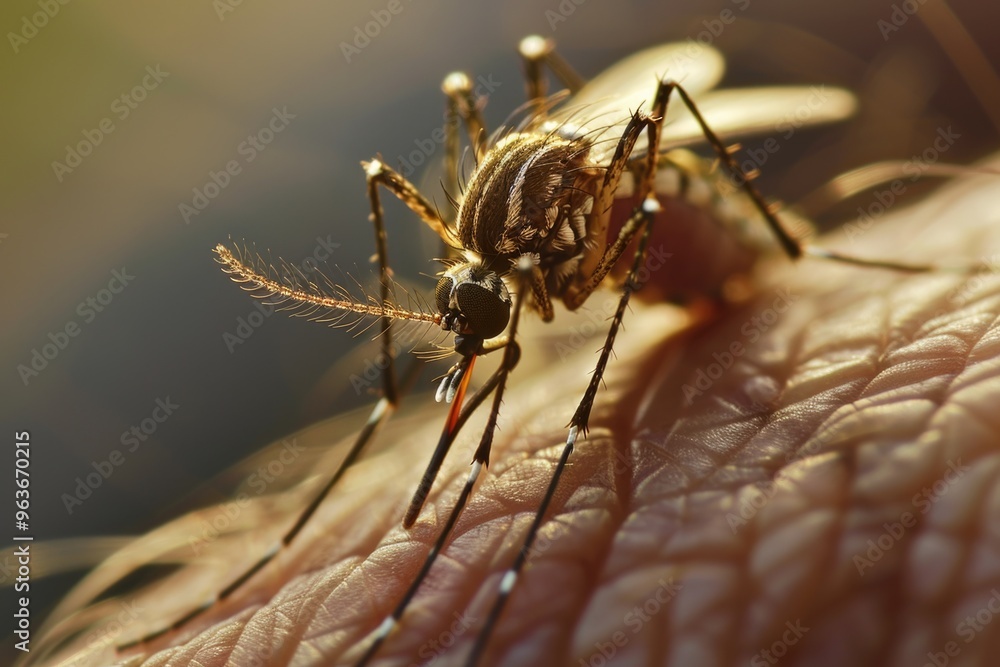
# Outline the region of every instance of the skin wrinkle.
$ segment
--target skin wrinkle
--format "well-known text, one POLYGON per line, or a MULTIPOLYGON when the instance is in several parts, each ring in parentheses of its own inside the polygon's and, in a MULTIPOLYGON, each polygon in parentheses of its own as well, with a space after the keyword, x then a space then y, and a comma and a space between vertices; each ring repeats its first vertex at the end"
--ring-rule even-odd
POLYGON ((869 384, 869 386, 870 386, 870 385, 869 384))
MULTIPOLYGON (((538 544, 491 642, 486 664, 592 665, 612 645, 610 665, 751 664, 798 622, 809 629, 774 665, 921 665, 952 640, 961 652, 948 665, 983 664, 1000 649, 1000 622, 991 623, 966 643, 955 627, 984 608, 1000 581, 1000 415, 1000 276, 909 276, 806 260, 792 267, 782 260, 766 268, 757 298, 700 325, 670 307, 634 304, 595 404, 589 437, 579 443, 541 530, 546 546, 538 544), (772 305, 781 287, 798 297, 755 342, 742 332, 743 324, 772 305), (700 396, 683 393, 735 341, 746 349, 700 396), (860 576, 856 561, 907 511, 915 520, 860 576), (913 496, 944 479, 949 463, 959 461, 967 470, 921 511, 913 496), (662 579, 682 586, 642 624, 628 614, 654 597, 662 579)), ((444 418, 441 405, 393 420, 381 436, 394 447, 359 464, 269 575, 260 574, 227 607, 148 647, 155 650, 180 642, 147 664, 220 664, 273 647, 274 664, 351 664, 415 572, 468 474, 468 461, 485 420, 484 409, 465 428, 411 533, 398 524, 444 418), (224 622, 231 614, 248 623, 224 622)), ((597 292, 576 317, 560 310, 550 326, 525 319, 525 353, 503 405, 492 461, 441 559, 374 665, 461 664, 492 601, 502 572, 512 562, 565 439, 564 423, 577 405, 606 329, 602 302, 615 296, 597 292), (428 642, 442 640, 465 611, 477 619, 446 652, 431 651, 428 642), (562 362, 555 344, 580 329, 582 320, 596 325, 562 362)), ((978 261, 1000 252, 995 222, 1000 182, 978 177, 950 185, 913 210, 892 210, 852 242, 843 235, 825 242, 843 252, 911 261, 978 261)))

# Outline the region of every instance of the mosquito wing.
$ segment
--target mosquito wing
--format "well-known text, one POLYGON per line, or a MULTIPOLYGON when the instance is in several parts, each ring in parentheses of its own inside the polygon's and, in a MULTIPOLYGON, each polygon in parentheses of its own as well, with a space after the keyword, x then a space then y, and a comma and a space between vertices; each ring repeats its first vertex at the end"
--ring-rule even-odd
POLYGON ((592 105, 587 116, 594 119, 607 113, 620 114, 621 110, 636 109, 651 102, 657 80, 662 77, 669 77, 683 84, 688 91, 695 95, 711 89, 721 80, 725 69, 725 63, 722 54, 714 48, 693 42, 667 44, 650 48, 626 58, 607 69, 588 82, 570 101, 569 105, 584 106, 592 105))
MULTIPOLYGON (((783 135, 802 126, 833 122, 850 116, 856 108, 855 96, 845 90, 820 86, 808 87, 768 87, 712 91, 724 73, 724 59, 716 49, 693 42, 654 47, 625 59, 597 76, 550 116, 542 126, 542 131, 553 131, 565 137, 587 137, 594 143, 592 158, 602 164, 609 161, 634 111, 638 109, 650 110, 658 81, 665 78, 679 82, 693 98, 708 124, 722 139, 772 131, 783 135)), ((663 151, 704 141, 704 133, 678 96, 669 103, 661 141, 663 151)), ((641 134, 631 155, 637 159, 646 153, 646 134, 641 134)))
POLYGON ((716 49, 693 42, 667 44, 651 48, 628 57, 607 69, 588 82, 571 98, 551 115, 541 127, 541 131, 554 131, 565 137, 589 137, 599 149, 613 154, 615 146, 634 110, 644 108, 648 110, 656 90, 656 81, 665 76, 681 82, 695 96, 711 89, 721 80, 725 67, 724 57, 716 49))
MULTIPOLYGON (((723 140, 730 137, 773 132, 786 138, 800 127, 834 122, 848 118, 855 112, 857 105, 855 96, 847 90, 822 86, 795 86, 791 87, 761 87, 710 91, 695 102, 709 125, 723 140)), ((705 137, 693 115, 688 114, 679 99, 668 117, 669 124, 664 128, 662 149, 666 150, 702 141, 705 137)))

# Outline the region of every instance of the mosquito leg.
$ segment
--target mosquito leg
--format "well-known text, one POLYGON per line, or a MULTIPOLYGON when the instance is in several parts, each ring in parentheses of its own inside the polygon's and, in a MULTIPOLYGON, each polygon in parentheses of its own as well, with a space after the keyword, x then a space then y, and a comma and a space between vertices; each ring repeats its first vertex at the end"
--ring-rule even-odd
MULTIPOLYGON (((179 629, 216 604, 225 600, 268 564, 295 539, 349 467, 353 465, 379 428, 391 415, 397 406, 391 403, 384 395, 377 403, 350 450, 333 475, 298 517, 292 527, 282 536, 281 540, 270 549, 253 565, 210 600, 176 621, 171 625, 144 637, 118 646, 118 650, 124 650, 153 640, 160 636, 179 629)), ((422 369, 420 362, 410 365, 404 377, 401 387, 404 392, 410 388, 422 369)))
POLYGON ((461 118, 465 125, 470 143, 474 148, 477 161, 481 161, 486 152, 486 131, 478 100, 475 95, 471 79, 463 72, 453 72, 446 77, 442 84, 442 90, 448 98, 448 112, 449 120, 447 127, 452 128, 448 133, 446 145, 449 155, 447 166, 447 173, 450 183, 457 183, 457 158, 458 154, 457 125, 452 118, 461 118))
POLYGON ((643 219, 641 226, 644 230, 608 333, 596 367, 583 397, 569 424, 569 434, 546 491, 514 563, 504 574, 501 580, 498 595, 477 638, 466 664, 471 666, 477 664, 481 658, 491 634, 525 564, 539 529, 580 434, 586 435, 590 414, 596 394, 602 382, 605 369, 612 353, 614 342, 632 293, 641 286, 636 280, 636 276, 641 267, 652 226, 651 221, 660 208, 658 201, 654 198, 647 198, 639 209, 643 219))
MULTIPOLYGON (((906 272, 930 272, 950 269, 931 265, 918 265, 881 260, 859 258, 816 247, 805 247, 785 230, 775 214, 775 210, 765 202, 761 194, 753 184, 750 175, 744 173, 735 158, 709 126, 688 94, 680 84, 672 81, 665 81, 660 84, 657 96, 663 95, 666 102, 671 92, 676 92, 686 107, 698 123, 704 135, 724 166, 735 181, 744 191, 764 218, 786 253, 792 259, 797 259, 805 255, 860 266, 906 272)), ((974 267, 958 268, 962 272, 976 271, 974 267)))
MULTIPOLYGON (((269 563, 290 544, 301 531, 347 470, 353 465, 379 428, 397 408, 384 395, 378 402, 345 458, 340 464, 334 474, 299 516, 294 524, 283 536, 280 541, 271 548, 254 564, 213 597, 170 625, 134 640, 120 644, 116 647, 118 651, 124 651, 133 647, 150 642, 166 634, 180 629, 194 619, 229 597, 269 563)), ((421 366, 418 362, 410 367, 404 379, 403 388, 408 389, 419 374, 421 366)))
MULTIPOLYGON (((466 665, 476 665, 485 650, 488 640, 526 562, 532 546, 580 434, 586 436, 591 411, 632 293, 641 287, 636 278, 642 265, 652 226, 652 220, 661 208, 656 196, 651 196, 659 152, 659 140, 669 91, 661 84, 654 99, 652 118, 636 112, 623 134, 607 172, 598 199, 604 199, 617 188, 618 179, 640 132, 645 128, 648 135, 648 148, 645 168, 638 192, 641 203, 621 232, 612 251, 615 255, 608 268, 613 265, 636 232, 643 229, 636 252, 597 364, 583 397, 570 421, 568 437, 542 501, 514 562, 501 579, 499 593, 473 646, 466 665), (624 242, 618 247, 624 236, 624 242)), ((609 257, 606 251, 602 264, 609 257)))
MULTIPOLYGON (((124 643, 117 647, 120 651, 148 642, 182 627, 195 618, 231 596, 286 548, 301 531, 349 467, 355 463, 378 429, 398 407, 402 394, 397 378, 392 349, 391 318, 383 317, 380 324, 380 335, 382 339, 382 351, 388 363, 383 376, 383 390, 382 395, 348 453, 332 476, 304 510, 282 538, 255 563, 231 582, 211 599, 168 626, 133 641, 124 643)), ((381 303, 389 301, 392 280, 389 266, 382 208, 378 194, 378 184, 383 183, 412 209, 419 208, 429 215, 434 211, 409 183, 390 170, 380 168, 381 162, 374 161, 368 165, 368 194, 372 210, 371 217, 375 233, 377 257, 380 265, 381 303)), ((418 363, 411 366, 404 381, 407 388, 414 382, 422 366, 418 363)), ((443 238, 448 228, 434 212, 433 221, 439 225, 443 238)))
MULTIPOLYGON (((846 200, 864 191, 900 178, 907 163, 900 161, 884 161, 851 170, 839 175, 797 202, 797 207, 811 217, 837 202, 846 200)), ((858 258, 816 246, 807 245, 803 248, 804 254, 812 257, 869 267, 875 267, 907 272, 927 272, 932 271, 968 273, 983 272, 983 266, 964 264, 952 265, 930 264, 907 264, 888 261, 858 258)), ((947 178, 975 173, 996 174, 997 172, 987 169, 939 163, 927 166, 920 176, 927 177, 947 178)))
MULTIPOLYGON (((356 667, 362 667, 369 662, 402 616, 439 554, 466 504, 485 462, 478 459, 484 442, 491 442, 496 420, 492 419, 485 431, 465 485, 440 534, 426 557, 423 565, 397 606, 378 628, 373 642, 359 661, 356 667)), ((505 386, 507 376, 519 359, 520 351, 518 343, 510 343, 506 349, 504 362, 483 387, 471 397, 468 403, 462 410, 456 427, 449 436, 452 440, 466 420, 494 389, 505 386)), ((491 418, 497 413, 499 406, 498 396, 502 397, 503 391, 501 389, 494 394, 495 398, 491 418)))
MULTIPOLYGON (((659 156, 659 136, 671 93, 676 92, 699 124, 706 138, 734 179, 746 193, 771 227, 787 254, 794 259, 803 255, 803 249, 795 239, 785 231, 771 209, 718 136, 711 130, 684 89, 674 81, 660 81, 652 105, 652 117, 637 111, 624 132, 609 167, 598 195, 598 210, 604 210, 612 203, 620 176, 626 165, 637 137, 643 126, 648 130, 648 148, 638 193, 639 200, 644 202, 651 191, 659 156)), ((614 243, 610 245, 583 283, 570 287, 563 299, 571 310, 582 304, 604 279, 622 255, 642 225, 643 215, 638 209, 623 227, 614 243)))
POLYGON ((554 312, 551 300, 549 296, 542 272, 537 266, 533 266, 530 278, 530 285, 536 305, 544 322, 550 322, 554 317, 554 312))
POLYGON ((553 40, 535 36, 530 36, 521 40, 518 50, 523 62, 527 100, 537 107, 547 95, 547 87, 542 68, 546 54, 554 48, 553 40))
MULTIPOLYGON (((638 191, 639 201, 644 203, 637 207, 621 230, 615 242, 606 248, 596 266, 583 268, 584 274, 589 276, 582 282, 571 286, 562 297, 569 310, 574 310, 582 304, 603 280, 620 258, 637 232, 645 223, 646 215, 642 209, 647 206, 646 197, 652 190, 657 165, 660 128, 666 107, 666 95, 660 88, 654 100, 654 116, 648 116, 637 110, 625 129, 607 169, 596 199, 595 210, 603 211, 611 206, 622 174, 628 162, 635 143, 644 128, 647 132, 649 149, 647 153, 645 167, 638 191)), ((599 235, 605 235, 607 230, 598 230, 599 235)))
POLYGON ((530 102, 538 102, 546 97, 547 91, 542 71, 542 66, 547 65, 560 81, 573 93, 579 91, 586 82, 556 51, 554 40, 533 35, 523 38, 519 44, 518 49, 524 64, 525 72, 527 97, 530 102))
MULTIPOLYGON (((475 352, 468 354, 447 374, 446 379, 459 380, 458 384, 449 388, 442 382, 438 400, 443 389, 449 403, 454 401, 438 444, 403 521, 403 527, 410 527, 416 519, 446 454, 464 421, 461 411, 464 397, 476 357, 508 345, 513 339, 513 327, 510 336, 486 341, 475 352)), ((380 264, 382 269, 381 296, 383 303, 388 299, 391 280, 388 270, 385 234, 382 210, 378 194, 379 182, 385 186, 433 227, 440 225, 436 230, 447 245, 453 237, 449 226, 430 208, 429 204, 411 183, 377 160, 366 166, 368 177, 368 188, 380 264), (433 220, 427 220, 431 212, 433 220)), ((446 78, 443 87, 449 99, 449 125, 452 129, 450 143, 458 146, 454 118, 461 117, 466 124, 471 137, 480 133, 482 122, 467 75, 455 73, 446 78)), ((389 385, 393 382, 393 360, 391 356, 391 339, 390 318, 382 318, 383 351, 388 359, 386 397, 391 396, 395 389, 389 385)), ((471 403, 472 410, 488 395, 480 392, 479 398, 471 403)))
MULTIPOLYGON (((382 303, 386 303, 389 299, 393 282, 387 252, 387 239, 384 222, 384 215, 378 191, 379 177, 383 172, 377 172, 373 175, 369 165, 365 168, 368 175, 366 182, 371 211, 370 217, 375 233, 376 254, 378 259, 380 272, 380 295, 382 303)), ((392 348, 392 319, 383 316, 380 320, 380 335, 382 342, 382 351, 387 365, 383 374, 383 399, 386 403, 387 408, 396 408, 399 398, 396 383, 395 359, 392 348)))
MULTIPOLYGON (((457 126, 459 118, 465 124, 470 140, 477 152, 477 160, 485 150, 485 127, 469 76, 460 71, 447 76, 441 87, 448 99, 447 117, 447 175, 451 183, 457 184, 458 137, 457 126)), ((460 410, 476 356, 507 346, 507 338, 488 341, 474 354, 465 356, 456 368, 461 368, 460 374, 453 376, 450 371, 447 377, 460 378, 462 382, 448 391, 443 383, 449 403, 457 396, 438 444, 403 521, 404 528, 411 526, 416 519, 445 456, 465 419, 461 415, 460 410)), ((434 212, 434 220, 428 221, 430 206, 414 186, 380 162, 376 161, 367 166, 369 190, 380 260, 383 266, 382 287, 382 300, 386 300, 388 296, 387 286, 391 284, 390 276, 383 271, 387 265, 384 260, 385 237, 381 207, 378 199, 377 184, 382 183, 434 228, 439 221, 445 233, 437 230, 445 244, 456 245, 449 226, 434 212)), ((486 397, 487 392, 478 394, 478 401, 469 402, 473 409, 486 397)), ((384 340, 388 340, 386 325, 387 319, 383 325, 384 340)), ((389 353, 387 342, 385 353, 389 353)))
POLYGON ((792 259, 798 259, 802 254, 802 248, 799 242, 784 229, 771 206, 767 204, 759 191, 752 183, 752 177, 744 172, 731 152, 710 127, 685 89, 675 81, 666 80, 660 82, 657 94, 657 99, 663 98, 664 112, 671 93, 676 92, 685 106, 695 119, 701 129, 703 134, 723 165, 734 180, 734 184, 741 188, 757 208, 787 254, 792 259))
MULTIPOLYGON (((517 291, 509 328, 508 341, 504 349, 504 355, 500 366, 483 389, 495 390, 493 403, 487 423, 473 459, 472 468, 460 494, 440 534, 426 557, 422 566, 399 603, 378 627, 372 643, 357 663, 356 667, 366 666, 396 626, 444 547, 470 496, 483 467, 488 466, 492 442, 508 378, 519 359, 520 349, 516 342, 516 333, 525 293, 524 287, 530 278, 531 266, 523 262, 518 266, 522 285, 517 291)), ((466 418, 489 392, 481 390, 469 403, 451 429, 452 438, 466 418)), ((468 373, 462 381, 467 381, 468 373)), ((449 415, 449 425, 453 421, 449 415)), ((450 430, 447 423, 445 429, 450 430)))
MULTIPOLYGON (((376 185, 382 185, 401 201, 433 230, 447 246, 455 248, 461 247, 461 243, 448 223, 441 217, 436 208, 413 184, 378 158, 374 158, 369 162, 361 163, 365 169, 368 186, 369 198, 373 200, 372 221, 381 220, 382 213, 377 194, 376 185)), ((384 237, 384 227, 382 227, 382 233, 384 237)))
MULTIPOLYGON (((475 410, 496 387, 500 379, 505 376, 498 372, 494 373, 487 382, 469 400, 458 415, 454 417, 456 406, 461 405, 466 381, 471 377, 471 363, 466 356, 447 374, 438 391, 438 395, 446 394, 448 402, 452 403, 452 410, 446 423, 434 452, 427 466, 403 520, 403 527, 408 528, 413 525, 430 491, 446 455, 463 425, 475 410), (461 372, 462 383, 452 394, 453 373, 461 372), (464 362, 468 368, 460 368, 464 362)), ((513 345, 515 349, 510 353, 514 355, 512 359, 505 358, 502 365, 509 372, 516 365, 519 358, 519 348, 508 336, 486 343, 477 355, 482 355, 495 350, 513 345)))
POLYGON ((942 266, 931 264, 913 264, 884 260, 861 258, 844 254, 817 246, 804 246, 803 251, 804 255, 814 258, 834 261, 863 267, 888 269, 894 271, 909 273, 944 272, 974 273, 982 270, 981 266, 970 265, 960 266, 942 266))
POLYGON ((456 99, 457 91, 464 87, 468 87, 468 77, 463 73, 453 73, 447 77, 442 84, 442 89, 447 97, 445 131, 445 178, 446 188, 451 196, 457 197, 460 186, 458 178, 458 164, 460 151, 459 142, 459 127, 461 115, 459 108, 460 99, 456 99), (466 81, 461 81, 453 77, 460 77, 466 81))

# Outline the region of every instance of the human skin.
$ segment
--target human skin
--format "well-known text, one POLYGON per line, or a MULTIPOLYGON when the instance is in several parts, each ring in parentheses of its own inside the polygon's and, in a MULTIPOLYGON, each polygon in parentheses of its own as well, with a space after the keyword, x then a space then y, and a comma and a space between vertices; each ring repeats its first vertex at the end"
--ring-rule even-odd
MULTIPOLYGON (((988 665, 1000 648, 1000 547, 1000 275, 948 272, 914 275, 809 260, 769 263, 749 301, 708 317, 695 317, 665 305, 634 304, 590 418, 590 434, 578 443, 521 578, 490 641, 484 665, 988 665)), ((178 630, 124 655, 146 657, 148 665, 225 664, 352 664, 413 578, 461 489, 483 416, 466 425, 413 529, 404 530, 399 522, 443 422, 445 408, 431 404, 393 421, 379 436, 388 449, 359 463, 290 548, 232 598, 178 630)), ((587 301, 592 315, 559 313, 553 325, 525 323, 525 352, 506 397, 489 467, 428 579, 372 665, 462 664, 544 493, 603 337, 602 322, 616 296, 605 292, 587 301)), ((913 208, 895 207, 866 229, 855 225, 822 242, 845 253, 905 261, 1000 266, 1000 181, 988 175, 959 179, 913 208)), ((173 616, 150 601, 128 633, 154 628, 173 616)), ((199 599, 181 586, 172 595, 199 599)))

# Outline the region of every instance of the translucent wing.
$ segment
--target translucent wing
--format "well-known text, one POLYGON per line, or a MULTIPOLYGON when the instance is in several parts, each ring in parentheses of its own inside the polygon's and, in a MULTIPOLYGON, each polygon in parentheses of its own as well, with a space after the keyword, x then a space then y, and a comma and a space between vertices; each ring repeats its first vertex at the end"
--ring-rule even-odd
MULTIPOLYGON (((659 79, 668 78, 680 82, 693 98, 711 128, 724 139, 771 131, 783 135, 802 126, 831 122, 851 116, 857 106, 854 96, 846 90, 823 87, 768 87, 711 91, 724 72, 724 59, 716 49, 691 42, 681 44, 669 44, 649 49, 624 60, 598 75, 551 115, 541 128, 568 137, 587 136, 595 145, 592 158, 600 164, 609 160, 633 112, 640 108, 649 111, 659 79)), ((668 107, 661 147, 663 151, 704 141, 702 131, 679 97, 673 97, 668 107)), ((646 154, 646 137, 644 133, 638 140, 632 154, 636 158, 646 154)))
MULTIPOLYGON (((668 77, 681 82, 694 96, 706 92, 718 83, 724 72, 724 58, 716 49, 693 42, 683 44, 667 44, 651 48, 624 59, 596 76, 555 112, 541 127, 542 131, 554 131, 565 137, 589 136, 599 150, 605 150, 610 156, 633 111, 639 108, 648 110, 654 96, 659 78, 668 77)), ((645 151, 644 136, 636 147, 645 151)))
POLYGON ((679 81, 694 95, 710 90, 721 80, 725 69, 724 57, 716 49, 693 42, 662 45, 645 50, 626 58, 607 69, 588 82, 571 100, 570 104, 580 106, 592 105, 588 117, 597 117, 607 111, 618 113, 622 110, 635 109, 651 101, 658 78, 667 77, 679 81))
MULTIPOLYGON (((790 133, 804 126, 834 122, 851 116, 857 108, 856 97, 847 90, 822 86, 764 87, 710 91, 695 101, 711 128, 724 139, 738 135, 742 136, 772 132, 783 140, 788 138, 790 133)), ((663 134, 664 150, 701 141, 704 136, 694 117, 684 109, 679 98, 668 116, 668 123, 663 134)))

